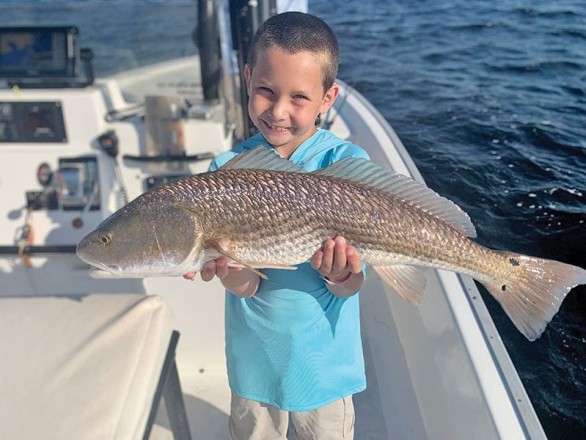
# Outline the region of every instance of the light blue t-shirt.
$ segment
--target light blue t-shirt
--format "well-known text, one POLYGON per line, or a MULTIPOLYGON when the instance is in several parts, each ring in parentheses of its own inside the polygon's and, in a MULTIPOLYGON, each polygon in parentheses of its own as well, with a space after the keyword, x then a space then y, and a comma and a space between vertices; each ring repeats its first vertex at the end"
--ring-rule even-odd
MULTIPOLYGON (((359 320, 359 293, 347 298, 339 298, 329 292, 319 274, 309 263, 302 263, 294 270, 263 269, 269 280, 261 280, 257 293, 251 298, 241 298, 227 291, 225 314, 226 352, 229 383, 233 392, 241 397, 265 403, 289 411, 306 411, 315 409, 365 389, 366 383, 359 320)), ((326 130, 319 130, 296 149, 290 160, 308 171, 323 168, 346 156, 368 158, 367 153, 359 147, 341 139, 326 130)), ((240 153, 260 145, 272 148, 260 134, 256 134, 232 150, 217 157, 209 169, 215 170, 240 153)))

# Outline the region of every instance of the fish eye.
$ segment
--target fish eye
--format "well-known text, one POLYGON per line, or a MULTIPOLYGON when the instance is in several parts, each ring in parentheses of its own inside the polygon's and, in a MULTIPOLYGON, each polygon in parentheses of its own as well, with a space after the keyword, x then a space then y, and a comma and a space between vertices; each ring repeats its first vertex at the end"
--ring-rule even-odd
POLYGON ((112 240, 111 235, 108 233, 102 233, 98 238, 101 244, 104 245, 104 246, 110 244, 112 240))

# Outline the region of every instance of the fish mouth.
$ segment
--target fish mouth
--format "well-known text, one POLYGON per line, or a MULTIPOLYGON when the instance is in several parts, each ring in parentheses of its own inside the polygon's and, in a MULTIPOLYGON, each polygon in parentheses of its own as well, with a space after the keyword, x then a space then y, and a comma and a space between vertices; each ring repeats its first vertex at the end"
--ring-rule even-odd
POLYGON ((90 268, 96 271, 100 271, 109 273, 113 275, 121 275, 123 271, 122 272, 122 268, 118 265, 107 265, 102 263, 96 262, 91 262, 86 260, 87 263, 94 267, 90 268))
POLYGON ((91 267, 89 270, 89 274, 90 278, 99 279, 107 279, 117 277, 117 275, 109 271, 99 268, 95 267, 91 267))
POLYGON ((109 265, 94 259, 89 255, 87 251, 88 246, 92 243, 86 236, 78 244, 76 248, 76 253, 79 258, 91 266, 92 266, 92 269, 99 270, 115 275, 119 274, 123 271, 120 265, 114 264, 109 265))
POLYGON ((131 279, 150 277, 177 276, 177 274, 173 273, 157 272, 150 272, 142 270, 135 271, 133 270, 122 270, 121 266, 113 265, 109 266, 105 265, 97 265, 89 268, 89 274, 90 278, 99 279, 120 279, 124 278, 131 279))
POLYGON ((167 274, 151 273, 146 270, 138 268, 133 268, 129 267, 125 268, 117 264, 106 264, 102 262, 96 261, 87 256, 79 255, 80 258, 90 266, 89 271, 89 277, 96 279, 129 278, 144 278, 147 276, 163 276, 167 274))
POLYGON ((97 263, 92 263, 92 267, 90 267, 89 272, 90 278, 99 279, 109 279, 132 278, 144 278, 146 274, 137 273, 130 271, 123 271, 121 267, 117 265, 108 265, 97 263))
POLYGON ((114 275, 118 275, 122 274, 122 270, 121 266, 115 264, 109 265, 103 263, 98 261, 94 260, 86 255, 83 255, 78 252, 78 257, 91 266, 90 270, 96 272, 100 271, 101 272, 105 272, 114 275))

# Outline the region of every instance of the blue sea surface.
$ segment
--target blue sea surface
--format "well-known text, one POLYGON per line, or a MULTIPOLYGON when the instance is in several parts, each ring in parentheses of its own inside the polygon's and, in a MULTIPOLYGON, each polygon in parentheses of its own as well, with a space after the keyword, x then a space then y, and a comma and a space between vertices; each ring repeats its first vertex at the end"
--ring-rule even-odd
MULTIPOLYGON (((559 260, 586 268, 586 1, 437 0, 433 1, 412 0, 339 2, 334 6, 326 0, 310 2, 310 11, 324 18, 338 35, 342 54, 340 77, 359 89, 381 112, 397 132, 429 186, 459 204, 470 215, 478 230, 478 241, 488 247, 559 260)), ((540 340, 530 343, 517 331, 498 304, 482 288, 483 296, 550 440, 586 438, 586 287, 581 285, 570 294, 540 340)))
MULTIPOLYGON (((328 22, 339 37, 342 55, 340 77, 358 89, 379 109, 401 138, 429 186, 459 204, 470 215, 477 228, 479 242, 489 247, 554 259, 586 268, 586 1, 507 0, 367 0, 338 2, 310 0, 310 10, 328 22)), ((52 0, 27 1, 3 0, 0 6, 0 25, 39 24, 79 25, 84 45, 93 48, 97 75, 103 75, 196 52, 190 39, 196 16, 196 1, 94 0, 59 2, 52 0)), ((586 438, 586 287, 574 288, 541 338, 530 344, 513 326, 498 304, 482 289, 485 300, 550 440, 586 438)))

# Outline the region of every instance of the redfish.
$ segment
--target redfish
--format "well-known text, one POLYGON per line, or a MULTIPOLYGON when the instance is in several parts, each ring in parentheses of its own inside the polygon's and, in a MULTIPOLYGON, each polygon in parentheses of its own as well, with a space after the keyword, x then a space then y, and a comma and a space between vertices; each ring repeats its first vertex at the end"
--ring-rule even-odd
POLYGON ((309 260, 327 238, 341 235, 354 247, 363 262, 373 267, 383 280, 409 302, 416 304, 421 301, 425 285, 424 267, 444 269, 468 275, 481 282, 497 300, 519 330, 530 340, 537 339, 558 310, 567 293, 575 286, 586 283, 586 270, 559 262, 488 249, 471 240, 476 232, 468 216, 456 205, 423 185, 364 159, 345 158, 324 169, 309 173, 264 147, 258 147, 234 158, 219 170, 192 176, 163 186, 141 195, 108 218, 78 244, 77 255, 86 262, 113 275, 124 277, 177 276, 201 269, 207 261, 224 255, 235 265, 247 267, 265 278, 262 268, 295 269, 295 265, 309 260))

